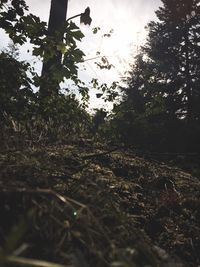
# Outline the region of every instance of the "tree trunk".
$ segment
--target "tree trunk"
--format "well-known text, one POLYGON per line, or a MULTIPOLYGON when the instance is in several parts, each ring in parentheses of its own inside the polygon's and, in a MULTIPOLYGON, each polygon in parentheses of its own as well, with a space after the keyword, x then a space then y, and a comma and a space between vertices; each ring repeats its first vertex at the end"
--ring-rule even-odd
MULTIPOLYGON (((53 74, 54 70, 59 69, 61 66, 62 55, 60 51, 57 51, 55 46, 55 55, 47 60, 45 60, 46 57, 44 53, 44 57, 42 71, 42 76, 40 90, 40 96, 43 98, 52 94, 58 94, 59 88, 59 83, 54 80, 53 78, 53 74)), ((58 42, 63 40, 63 27, 66 20, 67 9, 68 5, 68 0, 52 0, 51 5, 48 26, 48 35, 49 37, 53 37, 57 36, 57 40, 58 42)))

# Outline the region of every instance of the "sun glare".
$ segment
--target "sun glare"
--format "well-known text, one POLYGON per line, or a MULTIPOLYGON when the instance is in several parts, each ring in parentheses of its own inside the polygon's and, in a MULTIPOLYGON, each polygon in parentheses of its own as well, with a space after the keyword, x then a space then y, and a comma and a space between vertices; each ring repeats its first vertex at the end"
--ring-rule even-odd
POLYGON ((104 38, 102 41, 100 49, 102 54, 106 56, 111 64, 113 64, 117 70, 122 71, 126 71, 134 56, 137 54, 139 46, 141 45, 141 40, 145 39, 144 32, 139 32, 137 31, 137 27, 133 28, 132 29, 128 23, 124 23, 120 28, 119 26, 116 32, 114 31, 110 38, 104 38))

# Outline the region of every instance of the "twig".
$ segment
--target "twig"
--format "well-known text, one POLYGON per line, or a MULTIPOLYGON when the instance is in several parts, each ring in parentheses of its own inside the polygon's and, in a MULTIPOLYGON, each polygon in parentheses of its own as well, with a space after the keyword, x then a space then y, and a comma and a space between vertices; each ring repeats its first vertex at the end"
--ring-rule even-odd
POLYGON ((81 157, 81 159, 89 159, 97 157, 111 153, 119 149, 120 148, 113 148, 115 149, 111 149, 111 150, 98 153, 91 154, 84 156, 81 157))
POLYGON ((18 189, 7 190, 7 189, 2 190, 3 192, 8 193, 19 193, 36 194, 42 194, 51 195, 55 197, 65 204, 70 205, 71 205, 71 203, 75 204, 80 207, 84 208, 88 207, 87 206, 71 198, 65 196, 65 197, 61 195, 53 190, 49 189, 42 189, 38 188, 35 190, 26 189, 22 188, 16 188, 18 189))

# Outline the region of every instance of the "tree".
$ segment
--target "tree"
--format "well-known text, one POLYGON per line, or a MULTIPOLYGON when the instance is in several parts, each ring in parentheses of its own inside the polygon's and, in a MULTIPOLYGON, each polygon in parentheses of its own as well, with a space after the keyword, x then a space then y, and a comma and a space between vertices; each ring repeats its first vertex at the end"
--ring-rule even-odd
POLYGON ((144 60, 144 55, 141 51, 141 54, 137 55, 135 59, 135 63, 131 67, 128 77, 123 80, 126 84, 121 90, 123 94, 123 98, 120 104, 114 106, 113 113, 113 119, 111 123, 111 128, 115 135, 123 142, 127 144, 132 144, 150 148, 154 145, 157 134, 155 130, 160 125, 165 114, 164 113, 163 107, 158 96, 155 98, 152 97, 152 91, 155 84, 155 80, 152 80, 152 74, 154 70, 155 66, 150 62, 148 60, 144 60))
POLYGON ((52 1, 48 29, 45 22, 40 21, 40 18, 28 12, 28 7, 24 0, 5 0, 0 2, 0 28, 4 29, 14 43, 22 45, 29 41, 32 45, 32 53, 34 56, 42 58, 44 65, 41 78, 35 73, 33 79, 35 87, 40 87, 40 95, 42 99, 50 97, 55 94, 58 94, 59 84, 66 79, 70 79, 75 83, 85 101, 88 97, 88 89, 83 82, 78 79, 78 63, 83 62, 84 53, 77 47, 77 41, 81 41, 84 36, 78 27, 70 20, 75 17, 80 16, 81 20, 84 24, 90 24, 91 22, 89 7, 85 9, 85 12, 74 16, 66 21, 67 1, 52 1))
MULTIPOLYGON (((73 42, 70 37, 71 36, 66 36, 65 41, 63 43, 64 35, 70 34, 66 32, 66 19, 68 4, 68 0, 52 0, 51 5, 47 33, 47 37, 54 42, 54 44, 51 50, 49 56, 49 51, 44 52, 42 72, 42 82, 40 88, 40 94, 42 97, 48 96, 52 94, 58 94, 59 90, 59 80, 54 73, 58 73, 58 71, 63 72, 62 65, 67 63, 66 57, 64 57, 64 52, 69 40, 73 42)), ((91 25, 90 10, 88 6, 84 12, 76 15, 68 19, 67 23, 73 18, 80 16, 81 23, 91 25)), ((73 43, 73 49, 80 54, 75 55, 81 58, 77 60, 80 60, 84 54, 80 50, 76 49, 76 45, 73 43)), ((80 32, 79 36, 75 36, 75 38, 80 40, 84 35, 80 32)), ((78 28, 71 24, 73 30, 78 28)), ((71 51, 69 49, 68 53, 69 55, 71 51)), ((70 54, 68 58, 69 60, 70 54)))
POLYGON ((146 144, 154 148, 163 147, 167 149, 179 150, 190 147, 196 148, 194 144, 197 142, 197 137, 200 132, 200 114, 199 110, 200 94, 200 59, 200 51, 199 47, 200 41, 200 11, 199 0, 162 0, 163 5, 156 12, 158 20, 150 22, 147 27, 149 31, 146 45, 141 48, 141 52, 138 56, 126 80, 126 87, 123 88, 124 94, 123 102, 114 110, 115 114, 115 123, 117 126, 122 125, 121 129, 126 129, 126 134, 121 130, 121 136, 127 141, 142 145, 146 144))
POLYGON ((28 78, 27 73, 30 68, 29 64, 23 61, 19 61, 17 57, 19 51, 12 46, 9 46, 10 50, 6 50, 0 53, 0 79, 1 83, 0 92, 0 119, 2 120, 5 114, 8 115, 16 116, 16 115, 20 116, 24 108, 27 104, 31 95, 32 97, 31 80, 28 78))
MULTIPOLYGON (((51 37, 55 37, 56 35, 57 41, 58 42, 62 42, 63 41, 64 29, 66 18, 68 4, 68 0, 52 0, 51 5, 48 26, 48 36, 51 37)), ((55 47, 55 51, 52 57, 48 58, 47 59, 45 54, 44 57, 42 71, 42 77, 43 81, 40 87, 40 92, 42 96, 50 95, 49 94, 53 91, 58 94, 59 86, 58 82, 53 79, 52 78, 52 74, 55 70, 56 69, 60 69, 61 65, 62 52, 55 47)))
POLYGON ((158 22, 151 22, 148 26, 149 32, 147 45, 144 49, 147 55, 157 66, 156 68, 158 77, 157 86, 155 93, 160 93, 165 99, 166 108, 175 116, 187 118, 188 123, 199 118, 199 116, 196 104, 195 104, 200 95, 199 82, 200 62, 199 58, 200 54, 199 46, 200 38, 200 13, 199 0, 162 0, 163 4, 156 13, 159 20, 158 22))

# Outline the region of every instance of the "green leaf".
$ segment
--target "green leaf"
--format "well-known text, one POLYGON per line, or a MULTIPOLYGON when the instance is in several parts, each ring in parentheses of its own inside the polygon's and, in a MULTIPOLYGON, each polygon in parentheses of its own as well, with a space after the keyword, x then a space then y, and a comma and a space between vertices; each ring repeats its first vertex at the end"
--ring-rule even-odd
POLYGON ((33 50, 33 52, 32 52, 34 56, 41 56, 42 54, 42 50, 39 46, 39 49, 38 47, 34 47, 33 50))
POLYGON ((63 55, 67 50, 66 45, 64 43, 60 43, 57 45, 57 49, 59 52, 60 50, 63 55))
POLYGON ((79 49, 75 49, 74 51, 73 49, 73 53, 74 61, 78 63, 78 62, 82 62, 83 61, 83 57, 86 55, 83 53, 84 52, 79 49))
POLYGON ((80 31, 76 31, 72 32, 72 37, 79 41, 81 41, 81 40, 84 36, 84 34, 79 30, 80 31))
POLYGON ((68 23, 67 26, 69 29, 69 31, 78 30, 79 28, 74 22, 70 21, 69 25, 68 23))

